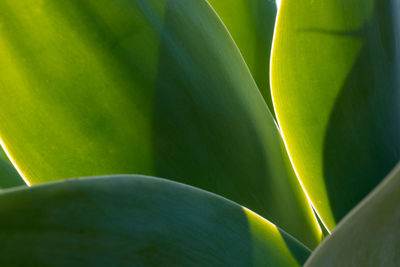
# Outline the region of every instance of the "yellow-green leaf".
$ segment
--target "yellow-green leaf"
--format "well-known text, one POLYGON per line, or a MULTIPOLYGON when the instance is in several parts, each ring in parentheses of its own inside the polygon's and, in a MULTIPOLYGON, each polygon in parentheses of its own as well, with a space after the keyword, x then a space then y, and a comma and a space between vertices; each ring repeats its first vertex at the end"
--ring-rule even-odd
POLYGON ((302 181, 316 208, 330 230, 338 221, 383 179, 400 158, 400 150, 399 75, 399 52, 398 8, 394 8, 395 1, 351 0, 327 0, 323 1, 301 0, 295 1, 283 0, 279 12, 272 56, 272 85, 274 102, 278 119, 291 156, 302 181))
POLYGON ((31 184, 73 177, 126 173, 144 174, 169 178, 219 194, 251 209, 283 228, 310 247, 315 247, 322 235, 314 219, 312 211, 292 169, 286 152, 282 152, 282 141, 273 119, 237 47, 206 0, 126 0, 16 1, 0 1, 0 81, 2 96, 0 100, 0 135, 16 164, 31 184))

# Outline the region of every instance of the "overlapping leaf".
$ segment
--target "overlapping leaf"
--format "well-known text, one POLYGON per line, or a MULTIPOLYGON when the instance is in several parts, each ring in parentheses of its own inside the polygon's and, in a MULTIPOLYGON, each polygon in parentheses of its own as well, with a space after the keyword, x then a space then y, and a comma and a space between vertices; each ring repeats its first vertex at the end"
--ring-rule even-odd
POLYGON ((336 0, 318 1, 304 0, 294 1, 282 0, 273 50, 272 67, 272 82, 273 96, 278 119, 296 168, 305 187, 317 209, 330 229, 353 207, 384 178, 400 158, 400 152, 399 81, 399 35, 398 26, 399 8, 395 7, 397 1, 388 1, 336 0))
POLYGON ((309 250, 281 230, 262 218, 234 203, 210 193, 181 184, 157 178, 138 176, 117 176, 63 181, 42 185, 26 189, 13 190, 0 195, 0 265, 5 266, 72 266, 224 266, 300 266, 310 254, 309 250))
POLYGON ((400 232, 399 228, 400 220, 400 165, 398 165, 386 179, 336 227, 331 236, 326 239, 313 253, 306 265, 307 266, 390 266, 400 266, 400 232))
POLYGON ((249 68, 251 73, 271 112, 274 113, 269 82, 269 72, 270 54, 276 15, 276 6, 275 1, 255 0, 208 0, 228 29, 245 60, 246 63, 249 68))
POLYGON ((205 0, 184 0, 52 1, 48 0, 40 1, 0 1, 0 81, 2 93, 0 100, 0 135, 18 166, 31 183, 35 183, 72 177, 122 173, 135 173, 159 176, 173 179, 217 193, 248 207, 279 225, 311 247, 316 245, 320 237, 312 212, 294 174, 274 122, 240 53, 223 25, 205 0))

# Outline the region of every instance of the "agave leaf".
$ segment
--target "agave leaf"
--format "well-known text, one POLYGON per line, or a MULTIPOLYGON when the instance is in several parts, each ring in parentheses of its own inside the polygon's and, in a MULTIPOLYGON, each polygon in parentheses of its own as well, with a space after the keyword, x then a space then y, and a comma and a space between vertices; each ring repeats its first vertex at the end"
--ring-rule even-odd
POLYGON ((71 266, 110 266, 203 266, 300 266, 311 252, 294 239, 272 224, 239 205, 213 194, 185 185, 157 178, 138 176, 109 176, 86 179, 78 179, 62 181, 9 191, 0 195, 0 265, 71 266))
POLYGON ((269 82, 269 73, 270 53, 274 29, 276 14, 276 6, 275 1, 255 0, 208 0, 226 26, 239 49, 253 77, 271 112, 274 113, 271 96, 271 92, 269 82))
POLYGON ((400 266, 400 233, 399 229, 400 219, 400 165, 398 165, 378 187, 369 195, 341 221, 331 234, 313 253, 307 262, 306 266, 400 266))
POLYGON ((273 119, 240 53, 223 25, 205 0, 153 0, 85 1, 77 0, 56 2, 27 0, 23 1, 0 1, 0 39, 0 73, 2 96, 0 100, 0 118, 4 126, 0 128, 0 135, 16 163, 31 184, 74 177, 121 173, 136 173, 169 178, 219 194, 246 206, 277 224, 312 248, 316 245, 321 235, 305 196, 290 165, 287 154, 282 151, 282 141, 273 119))
POLYGON ((330 230, 339 220, 381 181, 399 160, 400 146, 399 80, 399 35, 398 24, 399 9, 393 6, 399 1, 347 0, 335 0, 319 1, 305 0, 293 1, 283 0, 279 12, 272 58, 272 87, 277 116, 291 156, 301 179, 317 210, 330 230))
POLYGON ((17 171, 11 163, 2 148, 0 146, 0 190, 6 188, 14 187, 16 186, 25 185, 24 181, 23 180, 17 171))

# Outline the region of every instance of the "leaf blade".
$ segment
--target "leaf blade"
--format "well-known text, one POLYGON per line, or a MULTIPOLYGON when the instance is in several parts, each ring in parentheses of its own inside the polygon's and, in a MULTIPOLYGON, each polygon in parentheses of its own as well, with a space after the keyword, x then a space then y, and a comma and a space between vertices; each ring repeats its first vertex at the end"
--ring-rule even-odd
MULTIPOLYGON (((199 265, 264 266, 266 262, 278 266, 294 266, 299 265, 294 257, 289 251, 278 230, 275 226, 258 216, 253 216, 251 212, 232 202, 210 193, 185 185, 152 177, 119 175, 115 177, 100 177, 63 181, 27 188, 9 191, 0 195, 1 254, 0 261, 4 264, 13 264, 64 265, 75 264, 79 266, 116 264, 129 265, 143 265, 194 266, 199 265)), ((307 257, 309 252, 296 241, 292 241, 292 246, 297 246, 302 255, 307 257)))
POLYGON ((398 225, 400 218, 398 206, 400 202, 399 194, 400 188, 400 165, 397 165, 383 182, 345 217, 332 233, 313 253, 307 262, 305 266, 380 266, 384 265, 393 266, 397 265, 400 260, 399 256, 397 252, 400 248, 398 225))
POLYGON ((271 97, 269 78, 269 72, 270 54, 274 29, 277 8, 274 1, 249 0, 251 1, 240 0, 235 2, 229 1, 208 0, 232 36, 242 55, 261 93, 269 108, 270 112, 274 115, 274 110, 271 97))
POLYGON ((365 2, 333 0, 316 3, 312 1, 282 2, 278 22, 272 62, 272 75, 273 97, 278 118, 290 153, 301 179, 316 208, 329 229, 333 229, 337 222, 385 177, 398 160, 400 147, 396 95, 400 87, 396 73, 398 69, 398 31, 390 6, 395 2, 387 1, 369 1, 365 2))
POLYGON ((312 211, 291 167, 279 133, 243 59, 225 28, 205 0, 184 1, 180 0, 162 1, 121 0, 117 3, 106 1, 79 1, 57 2, 49 1, 0 2, 0 8, 8 11, 1 15, 1 22, 6 26, 1 29, 3 65, 2 82, 9 85, 2 91, 4 98, 0 99, 1 119, 5 126, 0 129, 0 135, 18 166, 30 182, 35 183, 74 177, 122 173, 135 173, 165 177, 217 193, 248 207, 277 224, 313 248, 320 239, 320 233, 313 217, 312 211))

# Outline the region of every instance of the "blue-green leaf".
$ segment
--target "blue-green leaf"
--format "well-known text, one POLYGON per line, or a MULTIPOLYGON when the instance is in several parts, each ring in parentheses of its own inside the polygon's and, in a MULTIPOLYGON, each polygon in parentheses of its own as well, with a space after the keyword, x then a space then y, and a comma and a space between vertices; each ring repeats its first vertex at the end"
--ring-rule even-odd
POLYGON ((169 266, 300 266, 308 256, 310 251, 281 230, 252 212, 226 199, 192 187, 162 179, 139 176, 116 176, 62 181, 9 191, 0 195, 0 266, 169 266))

